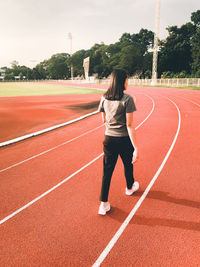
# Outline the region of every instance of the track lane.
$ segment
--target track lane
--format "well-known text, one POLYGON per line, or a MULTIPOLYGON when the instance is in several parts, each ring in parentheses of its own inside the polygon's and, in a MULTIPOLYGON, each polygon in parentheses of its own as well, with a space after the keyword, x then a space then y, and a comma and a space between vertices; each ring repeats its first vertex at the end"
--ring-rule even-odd
MULTIPOLYGON (((28 258, 31 259, 31 263, 49 264, 57 261, 57 251, 59 251, 59 262, 71 262, 74 264, 82 264, 86 266, 93 263, 99 252, 119 227, 123 218, 130 210, 133 204, 137 202, 139 196, 136 194, 134 198, 128 198, 124 195, 125 181, 118 174, 123 172, 121 163, 119 163, 113 177, 111 192, 111 201, 113 209, 109 216, 102 218, 97 215, 97 203, 94 203, 94 199, 98 200, 101 180, 102 161, 98 160, 95 165, 90 166, 67 183, 28 209, 3 225, 2 226, 7 238, 3 251, 5 261, 9 264, 13 261, 19 263, 22 261, 26 262, 28 258), (8 253, 7 248, 11 247, 11 243, 18 248, 13 253, 13 258, 8 260, 8 253), (27 253, 25 245, 27 241, 30 245, 27 253), (37 254, 37 259, 33 256, 33 252, 37 254), (19 233, 24 233, 23 238, 19 233), (25 223, 20 224, 21 220, 25 223), (99 240, 98 244, 95 240, 99 240), (18 241, 16 243, 13 239, 18 241)), ((141 183, 141 189, 148 181, 147 174, 151 168, 153 172, 158 167, 165 150, 174 133, 174 123, 170 122, 170 127, 169 132, 166 132, 166 119, 160 120, 160 127, 157 126, 158 119, 162 113, 166 113, 163 107, 166 107, 166 101, 156 104, 156 109, 153 117, 151 116, 148 121, 138 132, 141 154, 141 161, 136 164, 136 175, 141 183), (161 147, 152 152, 148 152, 146 144, 150 138, 152 146, 157 144, 157 139, 167 135, 161 147), (155 139, 155 127, 157 135, 155 139), (146 136, 147 130, 149 134, 146 136)), ((167 113, 169 117, 173 115, 173 111, 167 113)))
MULTIPOLYGON (((96 145, 96 140, 102 136, 103 136, 104 128, 100 128, 93 134, 84 136, 83 138, 77 139, 75 141, 48 153, 39 158, 35 158, 30 161, 1 173, 1 181, 0 181, 2 193, 0 197, 0 201, 4 203, 1 208, 1 217, 6 216, 6 213, 15 211, 16 207, 19 208, 39 195, 61 181, 65 177, 70 175, 86 164, 102 152, 101 140, 96 145), (95 144, 95 147, 89 146, 88 148, 88 143, 95 144), (15 199, 15 202, 12 201, 14 195, 15 199), (86 157, 82 155, 86 153, 86 157)), ((152 102, 147 96, 144 101, 149 114, 152 108, 152 102)), ((138 116, 143 118, 144 113, 142 113, 138 116)))
POLYGON ((0 98, 0 105, 1 127, 0 138, 1 142, 7 141, 24 135, 39 131, 43 129, 51 127, 54 124, 58 125, 58 124, 66 122, 81 116, 87 113, 94 111, 95 107, 94 107, 100 97, 100 94, 82 94, 80 95, 47 95, 45 96, 3 97, 0 98), (76 105, 78 102, 79 106, 76 105))
MULTIPOLYGON (((54 131, 50 133, 47 133, 43 135, 23 141, 13 145, 1 148, 0 161, 1 162, 0 167, 1 170, 5 169, 20 162, 21 161, 25 161, 29 158, 33 157, 38 154, 42 153, 46 150, 50 150, 53 147, 58 146, 63 143, 67 141, 81 135, 85 132, 94 128, 102 124, 101 118, 97 115, 94 116, 63 128, 54 131), (93 125, 93 127, 90 126, 93 125)), ((141 120, 141 116, 146 117, 148 113, 147 109, 142 110, 142 105, 147 105, 151 104, 151 100, 147 97, 140 102, 141 95, 139 95, 137 101, 137 107, 140 111, 140 116, 136 115, 136 125, 141 120)))
MULTIPOLYGON (((200 190, 198 184, 200 169, 199 165, 200 159, 198 156, 200 148, 199 139, 199 126, 197 122, 200 114, 200 110, 191 103, 186 100, 181 99, 180 96, 173 95, 169 97, 178 104, 182 115, 182 124, 180 134, 171 156, 167 162, 157 182, 153 187, 143 204, 131 221, 129 226, 101 266, 108 266, 114 262, 116 266, 131 266, 129 265, 138 266, 155 266, 198 266, 200 261, 199 252, 200 228, 199 218, 200 198, 200 190)), ((169 92, 164 94, 169 96, 169 92)), ((154 96, 155 92, 152 91, 154 96)))
MULTIPOLYGON (((88 173, 90 169, 78 178, 76 176, 76 189, 72 180, 64 189, 59 191, 60 195, 56 196, 56 202, 53 194, 50 199, 38 204, 34 210, 27 211, 26 215, 19 218, 14 222, 9 221, 9 226, 4 228, 5 232, 10 231, 2 236, 5 237, 8 246, 13 252, 13 259, 9 259, 9 252, 5 248, 6 254, 8 259, 3 258, 4 262, 10 266, 11 262, 14 264, 28 262, 40 266, 50 266, 58 264, 63 265, 67 262, 76 266, 88 266, 93 258, 94 249, 89 250, 88 243, 96 249, 96 240, 106 239, 110 232, 116 224, 120 225, 128 213, 133 201, 135 197, 140 197, 141 192, 137 193, 134 197, 129 199, 122 197, 125 189, 120 186, 125 185, 117 174, 122 172, 120 163, 113 178, 112 201, 114 208, 110 214, 110 219, 95 217, 97 210, 93 209, 93 202, 99 191, 94 185, 95 178, 91 180, 90 174, 96 177, 98 166, 101 170, 101 161, 98 161, 95 170, 91 167, 92 172, 88 173), (101 224, 90 225, 101 219, 101 224), (71 229, 75 235, 76 241, 70 233, 71 229), (130 205, 123 205, 130 200, 130 205), (38 253, 36 258, 33 253, 35 251, 38 253), (86 206, 89 210, 90 214, 87 213, 86 206), (102 229, 103 236, 99 235, 102 229), (82 221, 79 219, 82 213, 82 221), (27 241, 29 241, 29 246, 27 247, 27 241), (53 210, 49 209, 50 204, 53 210), (47 207, 48 208, 48 215, 46 212, 47 207), (86 234, 82 231, 86 229, 86 234), (62 198, 65 194, 66 199, 62 198), (98 231, 94 232, 96 227, 98 231), (80 193, 84 191, 84 195, 80 193), (75 194, 74 198, 71 194, 75 194), (73 227, 70 223, 74 223, 73 227), (79 229, 81 225, 83 229, 79 229)), ((132 258, 135 254, 139 256, 135 259, 138 267, 143 265, 140 265, 142 257, 148 262, 150 252, 152 256, 150 260, 155 260, 158 255, 161 257, 160 263, 166 262, 173 263, 170 257, 176 254, 183 258, 182 262, 185 266, 184 257, 188 256, 195 255, 193 264, 198 264, 198 246, 196 245, 197 237, 196 233, 194 229, 198 225, 195 221, 197 215, 198 201, 184 198, 185 190, 185 183, 177 182, 174 186, 174 179, 171 185, 170 192, 164 191, 169 184, 160 175, 159 182, 164 180, 162 191, 160 191, 160 185, 151 193, 149 198, 151 202, 145 209, 145 217, 141 206, 142 214, 135 217, 136 222, 132 224, 131 238, 129 234, 128 242, 122 244, 122 250, 120 251, 121 259, 118 259, 119 252, 115 254, 116 256, 110 264, 116 264, 125 265, 127 258, 122 252, 126 248, 131 254, 129 260, 133 263, 132 258), (176 210, 183 206, 190 210, 193 208, 192 220, 188 221, 187 212, 185 215, 185 209, 181 211, 181 216, 185 216, 185 220, 178 220, 180 215, 176 210), (170 254, 158 254, 164 251, 162 246, 158 247, 157 242, 159 238, 161 245, 165 244, 165 248, 170 254), (169 219, 157 217, 154 214, 160 213, 165 217, 168 211, 169 219), (179 198, 170 194, 176 188, 179 198), (175 209, 168 205, 162 206, 166 201, 172 205, 176 204, 175 209), (173 238, 174 232, 165 228, 179 229, 173 238), (184 235, 186 230, 191 232, 188 235, 188 240, 184 235), (174 239, 179 246, 178 248, 174 248, 174 239), (182 184, 182 197, 179 188, 182 184), (136 226, 139 231, 133 232, 136 226), (169 209, 174 212, 169 214, 169 209), (153 231, 148 231, 150 227, 153 231), (192 230, 196 234, 191 234, 192 230), (163 203, 160 206, 158 202, 163 203), (119 263, 122 258, 123 262, 119 263)), ((194 184, 198 184, 197 175, 191 182, 192 187, 188 188, 188 192, 197 197, 198 187, 194 184)), ((141 174, 142 181, 145 185, 147 170, 139 169, 139 165, 135 165, 137 174, 141 174)), ((147 154, 143 160, 148 161, 150 157, 159 157, 160 155, 153 153, 156 151, 146 151, 147 154)), ((170 164, 165 175, 169 174, 170 167, 172 174, 176 165, 172 156, 170 164)), ((192 141, 198 142, 198 139, 192 139, 188 131, 187 138, 192 141)), ((144 127, 149 131, 147 124, 141 128, 145 135, 144 127)), ((154 136, 151 137, 152 143, 155 142, 154 136)), ((191 123, 187 121, 185 128, 191 123)), ((154 97, 157 92, 151 92, 154 97)), ((151 159, 149 167, 155 168, 151 164, 151 159)), ((193 107, 187 106, 188 111, 193 107)), ((146 142, 144 137, 140 141, 146 142)), ((182 173, 181 166, 179 170, 180 174, 182 173)), ((183 114, 189 116, 188 112, 183 114)), ((198 167, 194 169, 198 172, 198 167)), ((138 134, 142 134, 141 130, 138 134)), ((175 97, 174 100, 179 99, 175 97)), ((187 153, 187 146, 185 150, 187 153)))
POLYGON ((100 142, 95 144, 96 138, 94 137, 103 135, 103 128, 99 128, 94 135, 84 137, 84 142, 82 139, 78 139, 73 142, 69 143, 65 146, 61 147, 46 154, 41 157, 33 159, 15 168, 10 169, 1 174, 1 189, 0 202, 3 203, 1 207, 1 218, 7 213, 11 212, 22 206, 58 183, 79 169, 100 154, 101 148, 100 142), (96 145, 94 148, 88 146, 89 141, 90 142, 96 145), (15 201, 12 200, 14 196, 15 201))
POLYGON ((98 115, 95 115, 91 117, 67 126, 53 131, 33 138, 28 139, 12 145, 5 147, 0 148, 1 152, 2 152, 0 156, 1 168, 2 169, 6 168, 21 161, 25 160, 30 157, 32 157, 36 155, 52 148, 83 134, 88 131, 93 129, 103 124, 98 115))
POLYGON ((10 169, 18 166, 24 163, 41 156, 50 152, 54 150, 59 148, 60 147, 65 145, 78 139, 79 138, 80 138, 88 134, 90 134, 94 132, 104 126, 103 124, 101 125, 96 127, 73 138, 57 145, 57 146, 52 147, 47 150, 45 150, 41 152, 38 154, 32 156, 23 160, 24 161, 18 162, 5 168, 0 170, 0 173, 10 169))
POLYGON ((152 187, 153 186, 165 165, 173 149, 179 135, 180 128, 181 124, 181 118, 180 111, 176 104, 171 100, 168 98, 169 101, 173 103, 177 110, 178 114, 178 125, 176 133, 172 143, 161 164, 154 176, 150 182, 142 195, 138 201, 120 227, 108 244, 96 261, 93 265, 93 267, 97 267, 100 266, 115 245, 118 240, 125 230, 133 218, 135 214, 147 196, 152 187))

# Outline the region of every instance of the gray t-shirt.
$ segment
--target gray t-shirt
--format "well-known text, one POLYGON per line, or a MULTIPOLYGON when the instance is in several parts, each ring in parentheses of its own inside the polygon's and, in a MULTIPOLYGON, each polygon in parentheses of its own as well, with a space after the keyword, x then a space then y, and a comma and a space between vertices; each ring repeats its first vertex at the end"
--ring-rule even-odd
POLYGON ((105 122, 106 128, 105 135, 118 137, 127 136, 128 136, 128 133, 126 123, 126 113, 130 113, 137 110, 136 109, 135 104, 132 97, 128 94, 124 94, 121 100, 108 100, 106 99, 102 96, 99 106, 98 111, 101 112, 105 112, 106 116, 106 124, 105 122))

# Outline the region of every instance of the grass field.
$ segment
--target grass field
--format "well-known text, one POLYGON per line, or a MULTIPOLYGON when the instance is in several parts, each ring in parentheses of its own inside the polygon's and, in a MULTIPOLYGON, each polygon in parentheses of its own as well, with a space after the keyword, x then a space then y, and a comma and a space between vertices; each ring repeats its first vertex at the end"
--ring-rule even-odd
MULTIPOLYGON (((2 82, 4 83, 0 83, 0 97, 7 97, 24 96, 55 95, 65 95, 70 94, 68 95, 77 94, 98 94, 98 93, 102 94, 102 90, 86 88, 74 87, 66 85, 52 84, 43 83, 31 82, 2 82)), ((174 88, 181 89, 200 90, 200 87, 172 87, 174 88)), ((167 87, 171 88, 168 86, 156 86, 159 87, 167 87)), ((137 85, 140 86, 142 85, 137 85)))
POLYGON ((103 93, 101 92, 103 91, 99 90, 84 88, 79 88, 62 85, 49 84, 32 82, 3 82, 5 83, 0 83, 0 97, 4 97, 23 96, 52 95, 56 95, 77 94, 92 94, 103 93))

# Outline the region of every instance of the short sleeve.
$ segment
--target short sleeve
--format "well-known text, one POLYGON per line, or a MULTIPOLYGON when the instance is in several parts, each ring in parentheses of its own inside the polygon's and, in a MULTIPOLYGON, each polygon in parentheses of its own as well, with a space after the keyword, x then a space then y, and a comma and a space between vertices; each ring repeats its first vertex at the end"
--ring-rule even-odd
POLYGON ((104 109, 103 104, 105 99, 102 95, 101 100, 99 104, 98 111, 100 112, 104 112, 104 109))
POLYGON ((130 113, 136 111, 136 107, 133 99, 130 95, 128 99, 127 98, 126 107, 126 113, 130 113))

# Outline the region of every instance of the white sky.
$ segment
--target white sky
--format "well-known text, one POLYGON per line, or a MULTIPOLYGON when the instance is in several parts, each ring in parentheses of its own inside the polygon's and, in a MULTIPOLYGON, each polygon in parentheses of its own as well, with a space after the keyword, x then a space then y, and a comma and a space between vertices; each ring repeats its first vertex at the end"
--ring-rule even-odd
MULTIPOLYGON (((116 42, 124 32, 137 33, 142 28, 154 31, 154 26, 155 6, 156 0, 0 0, 0 23, 1 27, 0 34, 0 67, 9 66, 13 60, 17 60, 20 65, 25 65, 31 67, 44 60, 50 58, 53 54, 65 52, 70 53, 70 44, 67 38, 70 31, 73 37, 73 52, 82 49, 89 49, 96 43, 104 42, 106 44, 110 44, 116 42)), ((161 11, 160 34, 161 40, 167 36, 166 26, 179 25, 180 26, 185 23, 190 21, 191 13, 200 9, 200 4, 199 0, 161 0, 161 11)))

